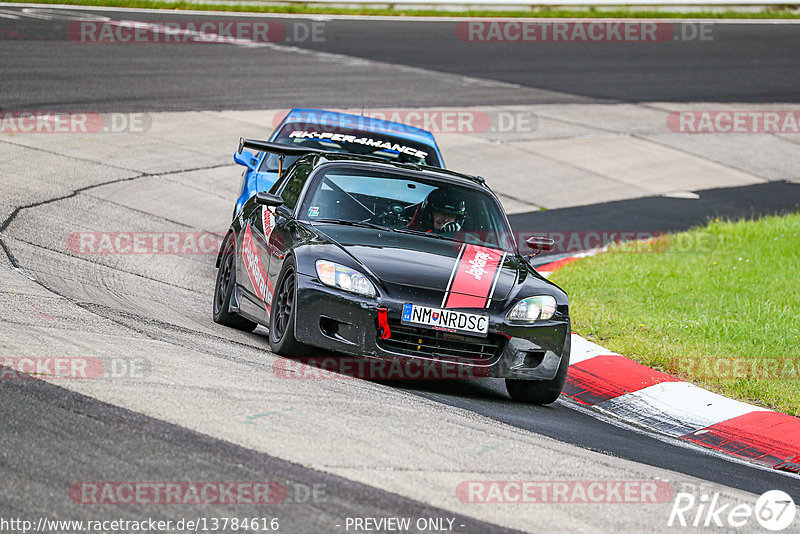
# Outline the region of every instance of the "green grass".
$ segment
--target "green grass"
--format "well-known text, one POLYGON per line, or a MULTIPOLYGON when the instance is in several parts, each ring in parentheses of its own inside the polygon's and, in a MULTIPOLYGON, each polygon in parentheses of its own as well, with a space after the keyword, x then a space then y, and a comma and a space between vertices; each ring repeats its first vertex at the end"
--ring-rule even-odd
MULTIPOLYGON (((573 10, 539 8, 527 10, 477 10, 457 11, 410 9, 366 8, 345 8, 306 6, 301 4, 271 5, 225 4, 206 4, 177 1, 131 0, 53 0, 45 4, 139 8, 174 10, 193 10, 262 13, 313 14, 331 15, 336 14, 350 15, 393 16, 428 16, 461 18, 472 17, 487 18, 491 17, 512 18, 528 17, 541 18, 641 18, 742 19, 800 19, 800 12, 788 6, 784 9, 769 9, 753 12, 728 10, 719 11, 675 12, 670 11, 618 9, 614 10, 577 9, 573 10)), ((11 2, 26 3, 29 0, 6 0, 11 2)))
POLYGON ((552 279, 569 293, 574 331, 613 351, 728 396, 755 403, 794 415, 800 414, 800 213, 738 222, 715 221, 702 228, 663 237, 646 246, 629 243, 614 247, 610 252, 579 260, 554 273, 552 279))

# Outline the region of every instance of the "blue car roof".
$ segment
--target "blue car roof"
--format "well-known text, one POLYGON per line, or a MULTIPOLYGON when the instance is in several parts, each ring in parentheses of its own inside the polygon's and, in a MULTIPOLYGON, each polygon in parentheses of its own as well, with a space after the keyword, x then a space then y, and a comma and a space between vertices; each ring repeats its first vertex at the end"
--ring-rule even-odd
POLYGON ((422 143, 435 147, 439 151, 434 137, 429 131, 400 123, 365 116, 315 109, 292 109, 281 123, 294 122, 314 124, 321 124, 331 126, 344 126, 369 132, 389 134, 399 138, 422 143))

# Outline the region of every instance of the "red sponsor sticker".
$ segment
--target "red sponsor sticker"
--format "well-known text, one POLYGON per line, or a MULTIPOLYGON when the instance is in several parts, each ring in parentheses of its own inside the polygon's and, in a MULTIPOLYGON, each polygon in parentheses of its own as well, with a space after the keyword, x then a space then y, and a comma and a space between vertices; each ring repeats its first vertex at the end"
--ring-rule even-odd
POLYGON ((271 308, 272 295, 274 290, 271 283, 268 278, 266 270, 262 263, 255 244, 249 221, 248 222, 244 233, 242 249, 242 257, 246 271, 253 287, 260 299, 266 303, 268 314, 271 308))
POLYGON ((262 206, 262 218, 264 235, 268 240, 276 224, 275 217, 274 213, 266 206, 262 206))
POLYGON ((444 308, 483 308, 491 298, 491 294, 505 254, 495 249, 470 244, 463 246, 455 268, 455 273, 445 298, 444 308))

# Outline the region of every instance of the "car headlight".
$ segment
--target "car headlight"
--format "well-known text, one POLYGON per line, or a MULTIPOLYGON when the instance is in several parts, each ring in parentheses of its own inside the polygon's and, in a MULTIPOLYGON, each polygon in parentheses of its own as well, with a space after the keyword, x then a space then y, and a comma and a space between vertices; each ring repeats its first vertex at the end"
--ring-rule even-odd
POLYGON ((376 293, 375 287, 364 275, 354 270, 327 260, 316 260, 316 267, 317 274, 321 282, 329 286, 338 288, 342 290, 370 297, 374 297, 376 293))
POLYGON ((509 322, 522 322, 529 323, 538 320, 546 320, 552 318, 556 309, 556 302, 554 297, 550 296, 536 296, 520 300, 508 313, 506 317, 509 322))

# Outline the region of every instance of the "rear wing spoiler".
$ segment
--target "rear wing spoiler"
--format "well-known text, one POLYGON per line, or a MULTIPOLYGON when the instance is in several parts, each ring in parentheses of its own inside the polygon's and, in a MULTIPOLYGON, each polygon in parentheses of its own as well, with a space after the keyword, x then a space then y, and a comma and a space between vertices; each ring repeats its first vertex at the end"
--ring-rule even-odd
POLYGON ((311 153, 326 153, 327 151, 313 148, 288 145, 259 140, 249 139, 240 138, 237 151, 237 155, 241 155, 244 148, 254 149, 258 151, 278 154, 279 158, 278 179, 282 174, 283 159, 287 156, 300 156, 311 153))
POLYGON ((237 152, 241 155, 243 148, 250 148, 258 151, 274 153, 283 156, 301 156, 310 153, 325 153, 328 151, 314 148, 282 144, 258 140, 240 138, 237 152))

